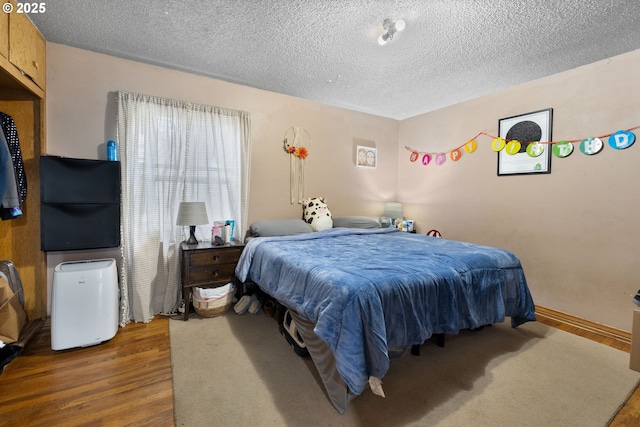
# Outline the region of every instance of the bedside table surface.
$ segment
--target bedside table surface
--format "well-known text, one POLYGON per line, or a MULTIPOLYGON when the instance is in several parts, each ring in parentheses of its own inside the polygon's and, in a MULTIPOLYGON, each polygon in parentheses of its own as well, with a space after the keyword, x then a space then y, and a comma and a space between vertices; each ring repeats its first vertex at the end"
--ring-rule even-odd
POLYGON ((237 241, 233 241, 233 242, 218 246, 214 245, 209 241, 203 241, 194 245, 190 245, 183 241, 180 246, 181 250, 186 251, 190 251, 204 249, 215 249, 244 248, 245 244, 237 241))

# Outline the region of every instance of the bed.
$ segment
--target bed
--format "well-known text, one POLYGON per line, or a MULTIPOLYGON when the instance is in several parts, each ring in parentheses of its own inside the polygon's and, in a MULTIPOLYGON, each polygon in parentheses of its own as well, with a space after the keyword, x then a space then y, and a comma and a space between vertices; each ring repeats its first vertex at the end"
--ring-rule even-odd
POLYGON ((422 344, 434 334, 457 334, 460 330, 477 328, 510 319, 513 327, 535 319, 535 309, 519 259, 508 250, 381 228, 337 228, 309 233, 300 231, 287 236, 265 235, 248 240, 236 269, 236 275, 241 282, 252 282, 289 309, 321 377, 330 400, 338 412, 345 413, 350 400, 361 393, 369 386, 374 393, 384 395, 380 380, 388 370, 392 351, 422 344))

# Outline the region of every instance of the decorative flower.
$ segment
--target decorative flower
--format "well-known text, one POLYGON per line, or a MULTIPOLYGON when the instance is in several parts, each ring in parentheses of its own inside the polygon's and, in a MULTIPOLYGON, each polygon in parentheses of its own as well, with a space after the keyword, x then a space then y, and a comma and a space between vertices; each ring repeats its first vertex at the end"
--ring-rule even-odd
POLYGON ((308 156, 308 151, 306 147, 299 147, 295 150, 294 155, 297 157, 304 159, 308 156))
POLYGON ((285 138, 283 141, 283 148, 286 153, 291 154, 301 159, 305 159, 308 155, 308 150, 305 146, 300 147, 296 147, 292 145, 289 144, 287 139, 285 138))

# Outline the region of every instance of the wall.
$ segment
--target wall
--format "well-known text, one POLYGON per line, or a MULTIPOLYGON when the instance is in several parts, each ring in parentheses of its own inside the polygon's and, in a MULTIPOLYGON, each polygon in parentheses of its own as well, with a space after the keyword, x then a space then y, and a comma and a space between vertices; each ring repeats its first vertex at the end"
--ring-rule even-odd
POLYGON ((637 187, 640 176, 640 143, 623 150, 611 149, 604 138, 605 148, 593 157, 582 154, 577 146, 568 158, 552 158, 551 174, 512 176, 497 176, 497 154, 490 149, 491 139, 484 136, 477 137, 478 147, 475 153, 465 155, 457 162, 448 162, 441 166, 411 163, 405 145, 422 152, 446 152, 461 145, 481 131, 497 136, 499 119, 553 107, 553 140, 578 139, 606 134, 640 125, 640 81, 637 77, 640 55, 639 50, 464 103, 402 121, 400 125, 400 143, 398 149, 399 199, 405 203, 405 214, 415 220, 420 233, 432 228, 439 229, 445 237, 507 248, 520 256, 536 304, 630 332, 633 308, 632 297, 640 287, 637 267, 640 250, 640 229, 637 225, 640 209, 637 187))
MULTIPOLYGON (((249 223, 257 219, 278 218, 300 218, 302 210, 300 206, 289 204, 289 156, 281 148, 285 131, 292 126, 301 126, 308 130, 312 138, 307 165, 307 196, 325 196, 333 215, 381 215, 384 201, 396 198, 399 121, 333 107, 288 96, 224 82, 213 79, 94 53, 53 43, 47 43, 47 154, 92 159, 106 159, 106 142, 116 137, 116 114, 115 91, 122 90, 251 112, 252 127, 252 154, 249 211, 249 223), (359 144, 378 148, 378 167, 374 169, 356 168, 354 147, 359 144)), ((49 289, 53 270, 58 263, 71 260, 119 257, 118 250, 97 250, 93 251, 52 252, 47 254, 49 289)))

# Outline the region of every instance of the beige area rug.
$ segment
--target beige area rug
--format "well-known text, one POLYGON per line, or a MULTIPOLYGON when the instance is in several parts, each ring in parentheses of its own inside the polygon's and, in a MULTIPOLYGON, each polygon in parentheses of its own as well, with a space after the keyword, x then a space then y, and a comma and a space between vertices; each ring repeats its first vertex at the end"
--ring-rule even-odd
POLYGON ((354 400, 345 414, 339 415, 329 401, 311 360, 298 357, 279 333, 277 323, 263 314, 238 316, 232 310, 223 316, 209 319, 193 317, 187 322, 170 320, 170 334, 174 389, 176 426, 185 426, 521 426, 606 426, 633 391, 640 378, 640 374, 628 369, 629 354, 535 322, 512 329, 507 323, 495 325, 476 332, 466 331, 455 337, 448 338, 444 349, 428 342, 422 346, 420 356, 407 355, 394 361, 382 382, 387 398, 376 397, 368 389, 354 400))

